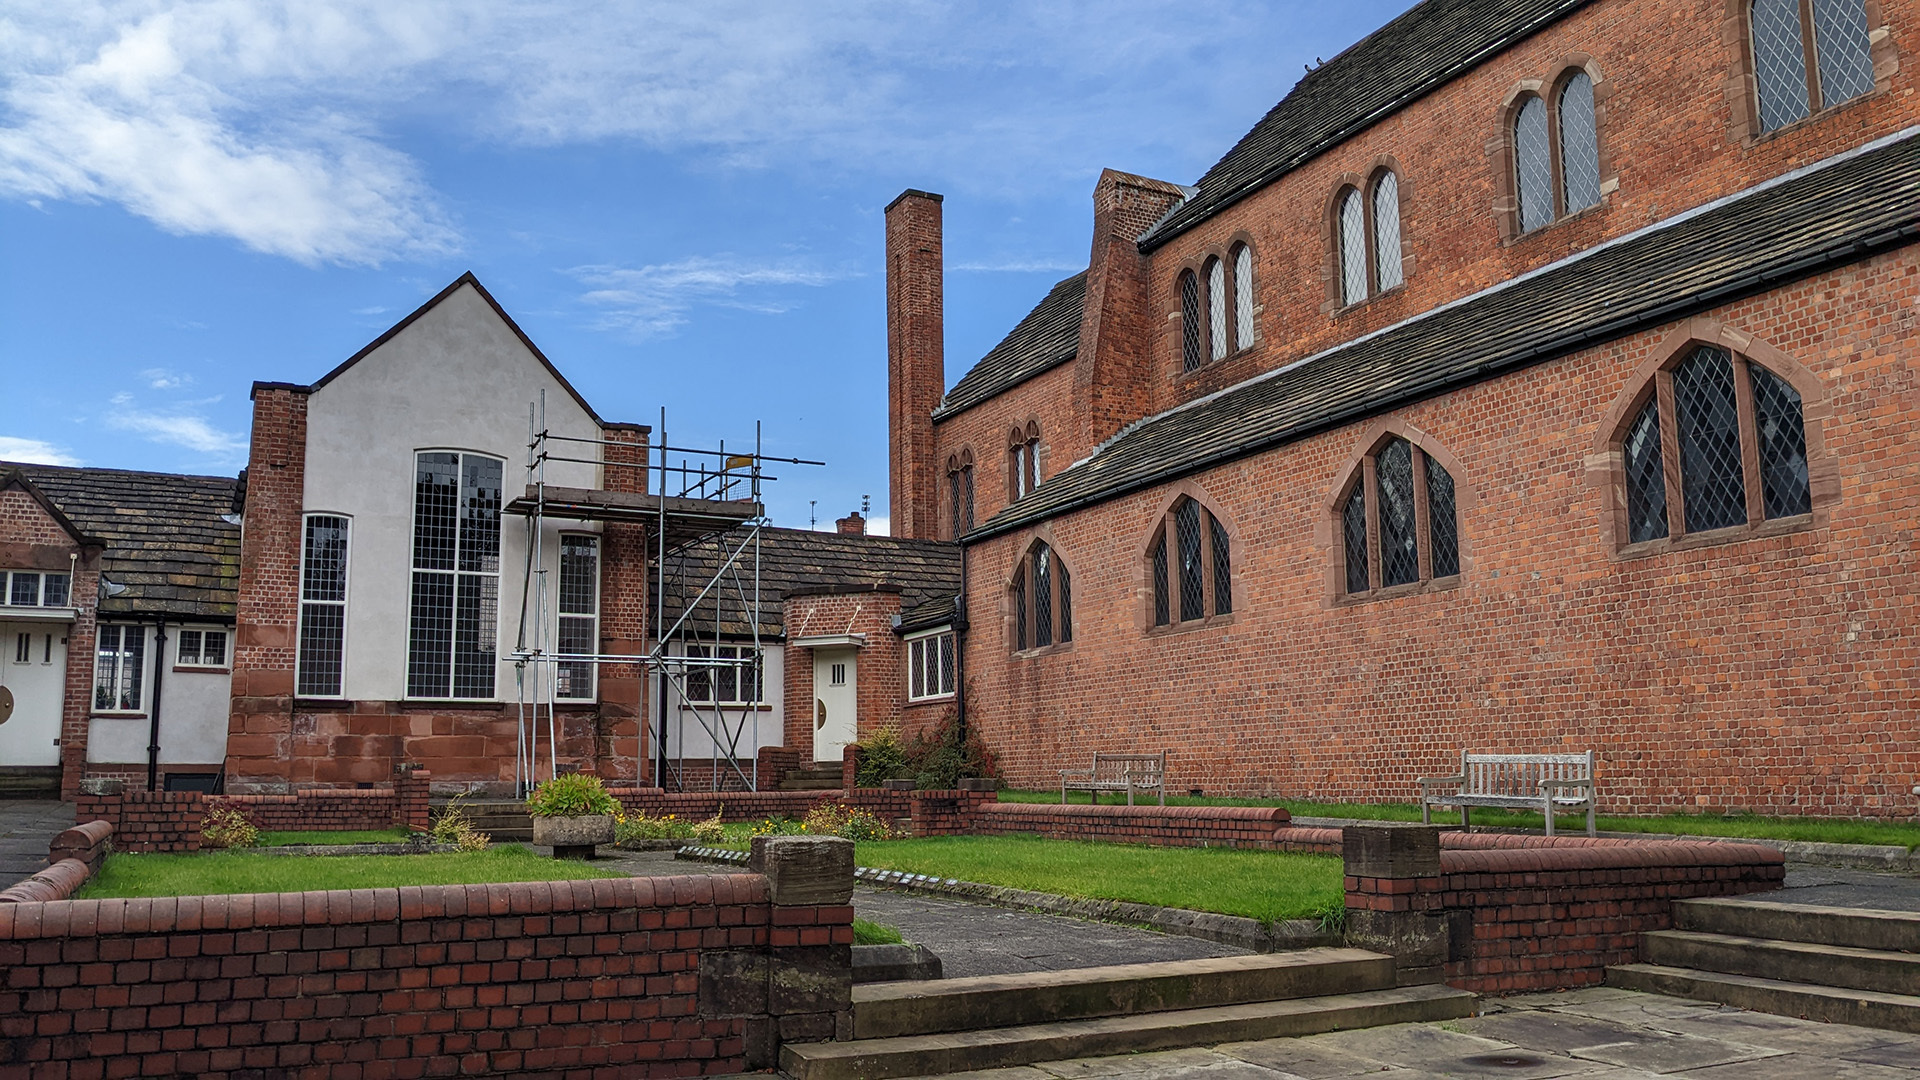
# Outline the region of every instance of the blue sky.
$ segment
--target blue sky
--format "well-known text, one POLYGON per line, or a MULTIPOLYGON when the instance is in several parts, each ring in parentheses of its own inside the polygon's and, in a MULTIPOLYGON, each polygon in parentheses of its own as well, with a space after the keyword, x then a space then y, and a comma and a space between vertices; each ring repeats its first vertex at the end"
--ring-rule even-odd
POLYGON ((313 380, 470 268, 606 418, 655 423, 664 405, 674 442, 742 444, 763 421, 769 453, 827 460, 826 469, 785 469, 768 502, 776 524, 806 526, 811 499, 825 524, 871 495, 876 516, 887 510, 882 207, 909 185, 946 194, 947 376, 950 385, 1059 279, 1086 265, 1092 185, 1104 166, 1190 184, 1320 57, 1330 57, 1408 6, 1405 0, 1268 4, 1115 0, 1088 4, 848 3, 536 3, 213 0, 205 3, 0 0, 0 364, 8 407, 0 416, 0 458, 185 472, 233 473, 245 462, 250 382, 313 380))

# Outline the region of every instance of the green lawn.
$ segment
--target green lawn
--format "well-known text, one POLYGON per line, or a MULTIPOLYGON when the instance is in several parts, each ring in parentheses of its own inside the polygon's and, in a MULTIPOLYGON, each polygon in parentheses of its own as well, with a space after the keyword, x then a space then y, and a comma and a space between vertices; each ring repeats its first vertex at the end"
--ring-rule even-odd
POLYGON ((854 944, 863 945, 898 944, 903 942, 902 934, 895 928, 856 917, 853 921, 854 944))
POLYGON ((98 875, 77 894, 82 899, 306 891, 439 884, 465 884, 621 877, 627 875, 615 869, 597 869, 595 864, 553 859, 537 855, 524 846, 509 843, 482 852, 387 856, 289 857, 236 851, 189 854, 110 854, 98 875))
POLYGON ((261 832, 258 846, 331 845, 374 843, 406 843, 411 831, 401 827, 379 830, 339 831, 281 831, 261 832))
POLYGON ((1264 921, 1298 918, 1335 918, 1344 905, 1342 866, 1339 857, 1225 849, 1176 848, 1050 840, 1030 836, 954 837, 859 843, 855 852, 858 866, 889 869, 1075 897, 1118 900, 1244 916, 1264 921))
MULTIPOLYGON (((1920 850, 1920 823, 1901 823, 1813 817, 1787 818, 1706 813, 1627 817, 1599 815, 1595 824, 1602 831, 1664 833, 1838 843, 1894 845, 1920 850)), ((1400 821, 1420 821, 1418 805, 1394 803, 1364 804, 1311 802, 1297 799, 1169 796, 1168 805, 1282 806, 1295 816, 1400 821)), ((1543 817, 1538 813, 1480 810, 1473 811, 1475 825, 1543 830, 1543 817)), ((1007 790, 999 792, 1000 802, 1058 803, 1059 791, 1007 790)), ((1585 818, 1583 814, 1556 817, 1557 829, 1584 831, 1585 818)), ((1458 813, 1434 812, 1435 822, 1458 824, 1458 813)), ((1125 801, 1111 796, 1102 801, 1108 804, 1125 801)), ((1085 802, 1085 796, 1075 793, 1074 802, 1085 802)))

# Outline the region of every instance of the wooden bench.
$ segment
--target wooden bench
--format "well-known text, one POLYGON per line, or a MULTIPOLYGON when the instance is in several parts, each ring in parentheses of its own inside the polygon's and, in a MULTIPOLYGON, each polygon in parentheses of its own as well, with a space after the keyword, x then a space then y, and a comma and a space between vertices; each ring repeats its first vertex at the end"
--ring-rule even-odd
POLYGON ((1554 812, 1586 810, 1588 836, 1595 836, 1595 793, 1592 751, 1579 754, 1474 754, 1463 751, 1458 775, 1420 779, 1423 822, 1429 822, 1432 807, 1458 807, 1464 827, 1470 827, 1471 808, 1478 806, 1542 810, 1546 836, 1555 835, 1554 812))
POLYGON ((1135 791, 1157 792, 1160 806, 1165 806, 1166 757, 1165 751, 1151 755, 1094 753, 1091 767, 1084 769, 1062 770, 1062 804, 1067 803, 1069 790, 1088 791, 1096 805, 1101 791, 1125 791, 1129 807, 1133 805, 1135 791))

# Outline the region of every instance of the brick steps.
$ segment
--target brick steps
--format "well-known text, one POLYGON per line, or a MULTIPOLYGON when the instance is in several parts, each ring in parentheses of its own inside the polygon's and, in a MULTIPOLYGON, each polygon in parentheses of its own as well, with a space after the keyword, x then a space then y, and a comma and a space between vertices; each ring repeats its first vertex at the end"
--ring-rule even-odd
MULTIPOLYGON (((492 801, 462 801, 459 805, 478 830, 489 835, 494 843, 531 843, 533 838, 532 818, 522 800, 496 800, 492 801)), ((436 814, 443 807, 435 807, 436 814)))
POLYGON ((1610 985, 1720 1002, 1757 1011, 1920 1034, 1920 917, 1920 913, 1837 908, 1755 901, 1689 900, 1675 904, 1675 929, 1644 934, 1646 962, 1609 967, 1606 979, 1610 985))
POLYGON ((786 773, 779 787, 783 791, 817 791, 838 790, 843 787, 843 773, 840 764, 825 764, 793 769, 786 773))

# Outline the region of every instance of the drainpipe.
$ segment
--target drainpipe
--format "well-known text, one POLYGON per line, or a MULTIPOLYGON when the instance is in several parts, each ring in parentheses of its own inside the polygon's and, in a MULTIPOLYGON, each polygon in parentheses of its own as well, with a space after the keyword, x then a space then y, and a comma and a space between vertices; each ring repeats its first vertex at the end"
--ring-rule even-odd
POLYGON ((957 597, 954 623, 955 641, 955 693, 956 723, 963 742, 967 734, 965 645, 967 640, 968 620, 968 575, 967 548, 963 543, 960 547, 960 589, 957 597))
POLYGON ((157 623, 154 656, 154 672, 152 682, 152 698, 149 712, 150 726, 148 753, 148 792, 158 791, 158 766, 161 707, 162 678, 166 665, 166 622, 157 623))

